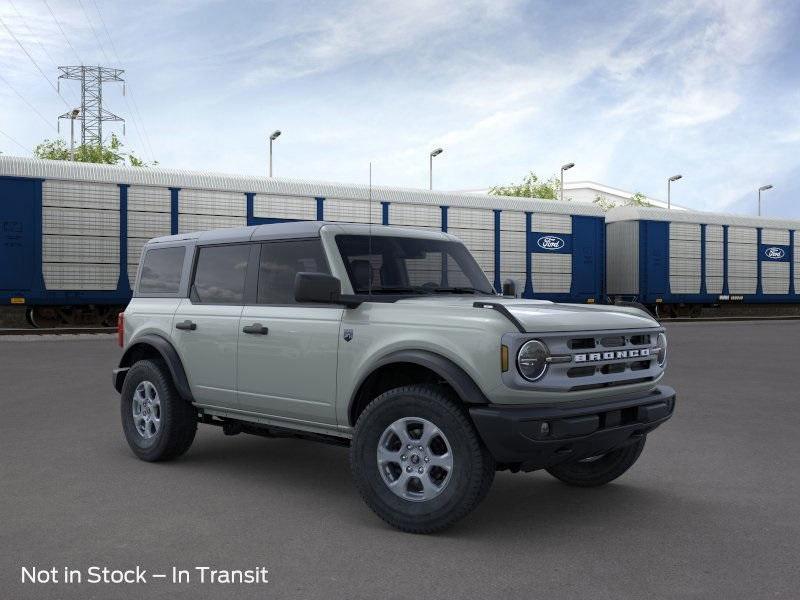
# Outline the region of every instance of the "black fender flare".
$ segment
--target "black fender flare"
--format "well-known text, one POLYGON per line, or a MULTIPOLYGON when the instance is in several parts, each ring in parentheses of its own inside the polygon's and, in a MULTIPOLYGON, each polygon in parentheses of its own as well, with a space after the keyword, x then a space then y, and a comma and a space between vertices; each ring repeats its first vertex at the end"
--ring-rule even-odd
POLYGON ((139 348, 146 347, 152 348, 161 356, 168 368, 174 384, 181 398, 189 402, 193 400, 188 380, 181 360, 174 346, 165 338, 157 334, 145 334, 138 338, 128 347, 120 360, 119 368, 114 370, 114 386, 117 391, 121 392, 125 377, 129 369, 133 364, 133 358, 139 348))
POLYGON ((360 379, 351 396, 348 408, 348 414, 351 413, 363 385, 375 371, 385 366, 396 363, 409 363, 425 367, 438 375, 451 386, 454 391, 464 403, 484 405, 490 402, 469 374, 451 360, 434 352, 423 350, 399 350, 382 357, 370 366, 369 371, 360 379))

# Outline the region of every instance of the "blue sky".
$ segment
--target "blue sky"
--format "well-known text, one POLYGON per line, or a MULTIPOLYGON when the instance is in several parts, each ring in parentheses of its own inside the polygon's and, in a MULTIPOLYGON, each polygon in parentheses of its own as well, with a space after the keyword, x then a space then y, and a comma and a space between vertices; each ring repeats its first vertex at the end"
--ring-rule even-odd
MULTIPOLYGON (((106 88, 106 107, 128 119, 126 144, 147 159, 156 158, 163 166, 253 174, 265 174, 267 137, 274 128, 284 131, 275 148, 276 176, 366 183, 370 160, 375 183, 426 188, 429 150, 440 145, 446 152, 435 159, 434 184, 437 189, 478 189, 519 180, 529 169, 547 177, 566 161, 577 163, 567 179, 593 180, 663 199, 668 175, 685 175, 673 188, 673 201, 697 209, 754 213, 757 186, 770 182, 776 187, 764 195, 765 215, 800 217, 800 43, 800 4, 754 0, 698 2, 534 2, 450 0, 395 2, 278 2, 189 0, 124 2, 85 0, 0 0, 0 17, 51 80, 56 81, 55 64, 98 63, 125 68, 132 95, 124 99, 118 86, 106 88), (48 5, 65 32, 73 52, 48 10, 48 5)), ((73 82, 62 85, 62 101, 7 30, 0 24, 0 129, 28 149, 44 138, 55 136, 55 117, 77 101, 73 82)), ((7 154, 26 154, 22 148, 0 134, 0 150, 7 154)))

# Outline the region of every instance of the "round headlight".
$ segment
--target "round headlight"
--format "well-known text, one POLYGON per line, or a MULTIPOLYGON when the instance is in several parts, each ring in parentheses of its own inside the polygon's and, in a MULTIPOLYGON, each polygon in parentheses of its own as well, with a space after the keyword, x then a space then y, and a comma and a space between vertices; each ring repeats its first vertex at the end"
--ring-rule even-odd
POLYGON ((667 357, 667 339, 665 333, 659 333, 657 337, 656 348, 656 358, 659 366, 664 367, 667 357))
POLYGON ((547 359, 550 355, 549 350, 545 344, 538 340, 532 340, 527 342, 520 348, 517 358, 517 365, 520 373, 527 381, 536 381, 543 377, 547 369, 548 364, 547 359))

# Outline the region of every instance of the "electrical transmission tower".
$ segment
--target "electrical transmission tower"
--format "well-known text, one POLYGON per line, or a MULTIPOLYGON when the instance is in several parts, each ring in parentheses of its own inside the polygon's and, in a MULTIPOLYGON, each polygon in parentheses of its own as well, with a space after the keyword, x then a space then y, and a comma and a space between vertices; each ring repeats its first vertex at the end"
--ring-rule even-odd
POLYGON ((78 117, 73 117, 70 113, 66 113, 58 118, 78 118, 82 121, 81 134, 81 145, 101 146, 103 141, 103 122, 123 122, 123 135, 125 124, 123 118, 103 108, 103 84, 107 82, 123 82, 123 96, 125 92, 125 86, 123 76, 124 70, 97 66, 82 66, 59 66, 61 73, 58 78, 59 88, 61 79, 81 81, 81 105, 78 117))

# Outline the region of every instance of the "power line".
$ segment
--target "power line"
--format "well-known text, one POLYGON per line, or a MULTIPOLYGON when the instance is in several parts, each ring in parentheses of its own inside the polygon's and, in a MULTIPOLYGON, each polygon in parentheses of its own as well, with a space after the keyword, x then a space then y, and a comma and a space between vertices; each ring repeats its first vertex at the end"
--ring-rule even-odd
POLYGON ((0 73, 0 79, 26 104, 50 127, 57 131, 57 127, 54 126, 51 121, 46 118, 42 113, 19 92, 15 89, 13 85, 0 73))
MULTIPOLYGON (((151 161, 155 161, 155 156, 153 150, 144 120, 141 115, 130 85, 127 85, 131 98, 132 110, 125 94, 123 97, 133 118, 132 120, 138 136, 141 142, 146 146, 145 150, 149 153, 151 161), (137 121, 141 123, 141 132, 140 130, 137 121)), ((94 6, 104 31, 110 43, 113 52, 120 66, 122 66, 122 61, 97 3, 96 0, 92 0, 94 6)))
POLYGON ((78 59, 78 63, 83 66, 84 62, 70 41, 63 29, 61 25, 48 3, 47 0, 43 0, 44 3, 65 40, 67 44, 72 50, 75 55, 78 59))
POLYGON ((10 140, 18 146, 27 152, 32 152, 31 150, 22 144, 10 135, 2 130, 0 130, 0 134, 1 134, 10 140))
POLYGON ((111 62, 95 29, 93 25, 90 17, 83 4, 81 0, 77 0, 78 3, 84 15, 96 41, 107 63, 111 62))
POLYGON ((39 39, 33 32, 30 27, 27 23, 25 17, 19 10, 15 5, 13 0, 8 0, 11 6, 18 16, 22 22, 32 39, 34 39, 55 69, 57 70, 58 65, 49 52, 39 39))
POLYGON ((0 16, 0 22, 9 34, 13 38, 40 73, 53 89, 68 108, 71 108, 70 104, 61 96, 59 90, 47 76, 32 56, 0 16))

